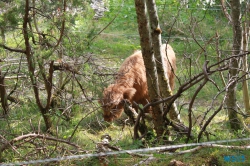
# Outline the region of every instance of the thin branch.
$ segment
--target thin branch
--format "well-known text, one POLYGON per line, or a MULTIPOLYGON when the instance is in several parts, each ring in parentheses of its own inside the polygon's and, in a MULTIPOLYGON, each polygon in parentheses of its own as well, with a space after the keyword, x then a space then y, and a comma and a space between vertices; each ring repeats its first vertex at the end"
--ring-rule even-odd
POLYGON ((25 12, 23 20, 23 34, 25 45, 25 52, 28 64, 29 74, 30 72, 30 77, 33 88, 35 94, 36 102, 40 110, 42 110, 44 109, 40 100, 39 96, 39 92, 35 76, 34 76, 35 71, 33 58, 32 56, 31 47, 29 42, 28 27, 27 25, 29 20, 29 0, 26 0, 25 7, 25 12))
POLYGON ((61 41, 64 34, 65 26, 65 24, 66 20, 65 22, 66 18, 65 20, 66 15, 65 17, 66 11, 66 7, 67 9, 66 2, 68 0, 64 0, 63 16, 62 27, 61 26, 60 36, 58 40, 56 46, 55 44, 54 50, 57 48, 61 41))
POLYGON ((221 3, 222 10, 224 14, 229 21, 231 23, 232 23, 232 19, 230 14, 228 12, 226 7, 225 0, 222 0, 220 1, 221 3))
POLYGON ((92 101, 88 98, 86 93, 85 90, 80 82, 77 78, 77 76, 76 78, 74 74, 75 81, 76 80, 78 85, 79 85, 80 88, 83 93, 84 97, 90 102, 92 101))
MULTIPOLYGON (((219 37, 220 37, 217 31, 216 33, 216 49, 217 55, 218 57, 217 58, 219 62, 221 58, 221 53, 219 49, 219 37)), ((226 85, 225 80, 222 73, 223 72, 219 72, 219 74, 221 78, 222 82, 225 88, 226 85)), ((220 67, 220 63, 218 66, 220 67)))
POLYGON ((53 82, 52 82, 54 70, 53 71, 54 61, 51 61, 49 70, 49 74, 48 79, 47 77, 45 81, 47 93, 47 101, 46 110, 48 110, 51 105, 52 93, 53 82))
POLYGON ((188 135, 187 138, 186 143, 188 142, 191 136, 192 122, 192 110, 195 99, 196 98, 198 94, 208 81, 208 79, 206 79, 206 76, 204 80, 196 90, 193 96, 189 105, 188 113, 189 125, 188 135))
POLYGON ((91 42, 99 35, 106 29, 111 25, 118 16, 119 15, 121 10, 123 6, 122 4, 120 7, 120 8, 117 13, 111 21, 99 32, 88 42, 88 44, 89 46, 91 42))
POLYGON ((18 84, 18 82, 20 77, 18 76, 18 72, 19 74, 21 69, 23 56, 21 56, 21 57, 18 68, 17 73, 15 86, 14 87, 10 92, 8 96, 8 97, 12 97, 10 96, 16 91, 18 84))
MULTIPOLYGON (((43 14, 44 12, 43 11, 39 9, 34 6, 32 7, 31 5, 30 9, 33 9, 34 13, 37 13, 42 16, 48 19, 52 19, 51 18, 49 15, 45 15, 43 14), (39 12, 38 13, 38 11, 39 11, 39 12)), ((35 4, 34 1, 35 0, 33 0, 33 4, 35 4)))
POLYGON ((69 142, 73 137, 78 128, 80 124, 85 118, 97 110, 94 110, 89 112, 78 122, 79 123, 75 126, 74 130, 71 135, 68 139, 69 142))
POLYGON ((38 138, 40 139, 53 141, 58 142, 64 143, 74 147, 78 149, 81 149, 80 146, 77 145, 68 141, 56 138, 51 137, 41 134, 37 134, 33 133, 35 134, 28 134, 19 136, 15 138, 10 141, 9 141, 2 145, 1 149, 0 147, 0 151, 1 153, 5 150, 10 146, 14 145, 14 143, 27 139, 33 139, 38 138))
POLYGON ((2 44, 0 44, 0 47, 2 47, 7 50, 14 52, 21 53, 26 53, 26 51, 24 50, 11 48, 2 44))
POLYGON ((215 114, 216 116, 218 112, 219 113, 222 108, 223 104, 220 105, 220 106, 212 115, 206 122, 202 128, 199 134, 198 135, 198 143, 200 141, 202 134, 206 129, 206 128, 215 116, 215 114))
POLYGON ((245 150, 250 149, 250 146, 232 146, 224 145, 213 144, 209 145, 206 145, 198 146, 192 149, 187 150, 174 153, 174 154, 178 155, 188 153, 192 153, 197 151, 203 148, 219 148, 230 149, 241 150, 245 150))

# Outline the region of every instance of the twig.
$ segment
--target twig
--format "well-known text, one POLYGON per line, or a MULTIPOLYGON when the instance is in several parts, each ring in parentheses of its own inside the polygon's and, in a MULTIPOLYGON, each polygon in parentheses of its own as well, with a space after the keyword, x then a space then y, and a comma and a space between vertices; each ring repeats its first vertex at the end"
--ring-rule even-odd
POLYGON ((134 166, 145 165, 149 165, 150 163, 155 161, 158 160, 156 157, 151 156, 141 161, 137 164, 133 165, 134 166))
POLYGON ((207 68, 207 65, 209 61, 206 61, 203 66, 204 81, 200 85, 196 90, 190 102, 188 112, 189 123, 189 127, 188 134, 186 142, 188 142, 191 136, 192 124, 192 117, 191 115, 193 106, 195 99, 196 98, 198 94, 201 90, 206 84, 209 80, 208 72, 209 72, 207 68))
POLYGON ((223 104, 220 105, 220 106, 213 114, 206 122, 202 128, 199 134, 198 135, 198 143, 200 141, 202 134, 206 129, 206 128, 208 125, 210 123, 217 113, 219 113, 222 108, 223 104))
POLYGON ((27 51, 24 50, 11 48, 2 44, 0 44, 0 48, 1 47, 7 50, 19 53, 24 53, 27 51))
POLYGON ((197 151, 203 148, 212 148, 210 147, 215 148, 221 148, 230 149, 245 150, 250 149, 250 148, 249 144, 248 146, 232 146, 224 145, 213 144, 209 145, 206 145, 198 146, 192 149, 187 150, 173 153, 174 154, 180 155, 178 154, 192 153, 197 151))
POLYGON ((37 138, 46 140, 50 140, 52 141, 64 143, 72 146, 78 149, 82 149, 77 145, 75 144, 65 140, 60 139, 47 136, 43 134, 37 134, 33 133, 35 134, 28 134, 20 136, 19 136, 4 144, 3 145, 0 149, 0 151, 1 153, 8 148, 8 147, 13 145, 14 143, 27 139, 27 138, 32 139, 37 138))
POLYGON ((60 32, 60 36, 58 40, 56 46, 55 44, 54 49, 55 51, 57 47, 58 47, 62 40, 62 38, 64 34, 66 18, 66 7, 67 9, 66 2, 68 0, 64 0, 63 9, 63 17, 62 24, 60 32))
POLYGON ((120 8, 115 16, 105 27, 92 38, 88 43, 89 46, 91 42, 99 35, 106 29, 111 25, 118 16, 119 15, 123 5, 121 5, 120 8))
MULTIPOLYGON (((218 57, 217 58, 219 62, 221 58, 221 53, 219 49, 219 37, 220 37, 217 31, 216 33, 216 49, 217 55, 218 57)), ((226 85, 225 80, 221 71, 220 70, 219 74, 221 78, 222 82, 225 88, 226 85)), ((220 63, 218 66, 220 67, 220 63)))
POLYGON ((97 110, 92 110, 94 111, 90 111, 89 113, 86 113, 88 114, 84 116, 78 123, 75 127, 74 131, 73 132, 69 138, 68 141, 70 141, 74 135, 80 124, 85 118, 95 111, 97 110))
POLYGON ((231 23, 232 23, 232 19, 226 8, 225 4, 225 0, 222 0, 220 1, 221 3, 222 10, 224 14, 229 21, 231 23))

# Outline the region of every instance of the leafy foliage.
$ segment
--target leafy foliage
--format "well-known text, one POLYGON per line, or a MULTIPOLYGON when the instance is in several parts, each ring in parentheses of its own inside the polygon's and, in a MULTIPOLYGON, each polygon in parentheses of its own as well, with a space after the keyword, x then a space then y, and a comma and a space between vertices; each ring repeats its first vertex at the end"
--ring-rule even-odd
MULTIPOLYGON (((26 54, 5 49, 3 45, 9 48, 21 50, 25 48, 25 42, 22 28, 25 0, 0 1, 0 27, 1 31, 0 48, 1 71, 5 78, 5 85, 8 96, 9 113, 7 117, 3 117, 0 123, 0 141, 4 144, 21 135, 33 133, 44 134, 68 141, 79 145, 81 149, 77 149, 70 145, 53 141, 45 142, 31 138, 15 144, 17 150, 10 148, 0 152, 0 162, 11 162, 32 159, 36 159, 75 154, 96 152, 96 143, 100 141, 101 135, 108 133, 112 138, 111 145, 117 146, 123 149, 130 149, 157 146, 156 137, 153 131, 143 140, 133 140, 133 127, 124 123, 125 116, 112 124, 107 123, 102 120, 102 113, 98 101, 101 96, 102 89, 112 82, 118 67, 121 62, 135 50, 140 49, 134 4, 133 0, 124 1, 118 0, 111 0, 106 3, 108 9, 102 18, 97 20, 93 19, 94 13, 88 1, 67 1, 67 11, 63 12, 63 3, 59 1, 42 0, 30 1, 29 17, 30 21, 28 35, 31 48, 34 71, 34 76, 28 70, 26 54), (52 136, 45 132, 46 128, 43 117, 36 102, 32 78, 36 78, 39 95, 42 104, 51 103, 46 114, 50 116, 53 124, 52 136), (46 86, 50 73, 50 63, 54 61, 51 98, 48 97, 46 86), (64 31, 62 23, 64 19, 65 23, 64 31), (45 147, 42 152, 38 149, 45 147)), ((184 83, 194 76, 202 71, 202 67, 205 61, 209 59, 209 65, 218 62, 218 49, 222 59, 230 56, 232 30, 222 12, 216 5, 212 6, 202 4, 201 0, 189 1, 188 8, 176 0, 168 1, 157 1, 163 40, 169 41, 177 54, 178 66, 176 85, 176 90, 184 83)), ((218 107, 224 96, 223 85, 219 73, 211 76, 217 86, 212 83, 207 83, 199 93, 194 103, 192 110, 193 127, 192 133, 195 139, 201 130, 200 125, 204 116, 206 121, 218 107)), ((214 149, 204 149, 198 153, 175 156, 167 156, 163 154, 154 154, 159 160, 155 165, 164 165, 174 158, 183 162, 198 165, 216 160, 216 164, 226 164, 223 159, 223 155, 237 155, 240 151, 214 149)), ((223 110, 212 121, 201 141, 235 138, 248 136, 247 132, 232 133, 228 128, 228 121, 223 110)), ((199 85, 197 84, 182 94, 177 103, 179 109, 183 118, 184 124, 188 125, 188 105, 199 85)), ((109 157, 110 164, 129 165, 138 163, 142 158, 126 154, 121 156, 116 160, 114 156, 109 157)), ((94 165, 99 163, 99 159, 91 158, 85 160, 61 162, 61 165, 79 164, 94 165)), ((170 129, 172 141, 176 144, 185 142, 186 138, 170 129)), ((237 98, 241 108, 241 86, 240 84, 237 98)), ((249 156, 249 152, 240 150, 245 156, 249 156)), ((222 72, 223 76, 227 79, 227 72, 222 72)))

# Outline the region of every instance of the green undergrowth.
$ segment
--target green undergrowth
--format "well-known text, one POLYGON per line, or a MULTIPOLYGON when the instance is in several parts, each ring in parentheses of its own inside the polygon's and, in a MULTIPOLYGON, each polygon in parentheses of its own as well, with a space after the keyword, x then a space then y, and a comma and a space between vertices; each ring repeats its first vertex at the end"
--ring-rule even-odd
MULTIPOLYGON (((156 137, 152 127, 152 123, 147 124, 150 128, 150 135, 144 139, 140 140, 133 140, 133 127, 129 123, 125 123, 126 116, 112 123, 104 122, 102 115, 102 111, 98 104, 94 106, 86 102, 74 104, 71 109, 70 118, 66 120, 57 109, 52 111, 54 128, 52 135, 46 133, 43 119, 32 97, 32 88, 23 93, 22 103, 11 105, 11 110, 8 117, 0 119, 1 133, 6 140, 10 141, 19 136, 31 133, 46 134, 49 136, 65 140, 69 140, 80 147, 81 151, 77 152, 72 146, 57 142, 59 143, 47 147, 48 153, 41 153, 44 155, 28 156, 23 155, 35 149, 33 146, 22 146, 22 144, 16 144, 18 148, 16 152, 14 146, 4 151, 1 157, 1 161, 10 162, 32 159, 38 159, 78 154, 97 153, 96 144, 102 141, 102 136, 108 134, 112 139, 109 144, 123 150, 126 150, 171 145, 185 144, 187 139, 186 135, 180 135, 171 129, 171 143, 160 142, 156 142, 156 137), (61 153, 57 155, 57 148, 61 153)), ((206 60, 209 60, 208 66, 217 62, 216 43, 215 35, 217 31, 219 35, 219 48, 222 54, 222 58, 229 56, 230 54, 231 41, 230 37, 232 33, 227 21, 220 12, 208 11, 181 10, 178 16, 178 6, 174 6, 159 14, 161 21, 161 26, 163 31, 162 36, 164 40, 169 40, 176 54, 177 58, 176 86, 174 92, 184 83, 190 80, 194 76, 203 72, 202 68, 206 60), (190 25, 194 26, 194 36, 191 35, 190 25), (170 31, 172 25, 172 31, 170 31)), ((75 32, 75 37, 79 38, 76 42, 77 47, 84 47, 84 53, 92 53, 101 63, 100 67, 109 67, 117 69, 126 57, 130 55, 136 50, 140 49, 139 37, 137 27, 135 11, 133 6, 134 1, 130 1, 120 9, 122 5, 122 1, 117 1, 117 4, 113 4, 109 12, 104 17, 92 24, 93 20, 83 21, 81 26, 88 26, 83 29, 79 28, 83 32, 75 32), (106 28, 105 28, 114 17, 118 17, 106 28)), ((250 165, 250 151, 244 149, 238 150, 220 147, 205 147, 193 152, 188 152, 177 155, 170 152, 155 152, 143 153, 139 156, 125 153, 106 157, 109 166, 128 166, 137 164, 141 161, 146 160, 150 156, 157 159, 147 164, 153 166, 164 166, 169 164, 173 160, 180 161, 191 166, 202 165, 216 165, 220 166, 243 165, 250 165), (229 161, 224 158, 228 156, 239 157, 245 156, 245 160, 229 161)), ((204 86, 195 99, 192 109, 192 131, 193 139, 190 139, 188 143, 197 143, 197 137, 201 130, 200 124, 204 124, 218 108, 224 99, 223 83, 218 73, 209 76, 215 83, 209 82, 204 86)), ((221 110, 213 119, 207 127, 199 142, 215 141, 218 140, 226 140, 249 137, 249 133, 244 129, 235 133, 229 130, 229 126, 227 114, 226 110, 221 110)), ((202 81, 182 93, 181 97, 177 99, 176 103, 181 115, 181 119, 186 126, 189 126, 189 104, 202 81)), ((62 161, 58 163, 51 163, 51 165, 84 165, 89 166, 100 165, 100 160, 96 157, 90 157, 90 158, 62 161)), ((102 83, 102 84, 94 80, 91 85, 87 84, 91 81, 84 82, 82 86, 92 94, 91 88, 101 90, 113 81, 113 77, 102 83)), ((94 79, 92 69, 89 64, 85 64, 84 69, 86 77, 80 76, 83 79, 94 79)), ((237 99, 240 110, 243 110, 242 100, 242 86, 240 82, 237 92, 237 99)), ((222 145, 233 145, 238 146, 249 145, 249 141, 244 142, 226 143, 222 145)), ((175 150, 178 152, 189 150, 194 147, 187 147, 175 150)), ((36 139, 34 145, 43 145, 44 142, 36 139)), ((82 91, 76 88, 73 95, 79 95, 82 91)), ((223 76, 227 79, 227 72, 222 72, 223 76)), ((7 85, 14 84, 10 81, 6 81, 7 85)), ((4 143, 0 137, 0 147, 4 143)), ((76 52, 79 57, 83 52, 76 52)), ((93 94, 94 97, 102 95, 93 94)), ((164 9, 162 5, 160 9, 164 9)), ((71 54, 75 55, 75 51, 71 54)))
MULTIPOLYGON (((182 144, 186 141, 186 137, 178 135, 173 131, 171 130, 172 135, 171 138, 174 142, 170 144, 155 143, 156 138, 154 132, 148 139, 138 140, 133 140, 133 128, 130 124, 125 125, 124 121, 126 117, 124 114, 121 119, 110 123, 103 121, 101 111, 95 111, 83 113, 79 109, 74 111, 74 117, 69 121, 65 121, 58 117, 53 119, 56 126, 57 133, 52 136, 62 139, 67 140, 73 135, 71 141, 81 147, 81 149, 88 153, 96 153, 96 146, 98 142, 101 142, 102 135, 108 134, 112 139, 109 144, 122 150, 127 150, 161 146, 164 145, 175 145, 182 144), (72 133, 76 128, 76 133, 72 133)), ((171 152, 154 152, 138 153, 142 155, 120 154, 106 157, 106 158, 110 165, 133 165, 145 160, 150 156, 156 159, 148 165, 165 165, 174 160, 180 161, 186 164, 193 165, 225 165, 227 166, 235 164, 246 165, 250 163, 248 156, 250 155, 249 150, 238 150, 226 148, 208 148, 204 147, 199 150, 178 155, 171 154, 171 152), (234 161, 224 161, 227 156, 245 157, 244 162, 234 161)), ((35 132, 41 129, 41 135, 45 127, 42 118, 35 105, 30 104, 29 106, 22 106, 16 111, 12 111, 7 121, 0 120, 0 125, 13 134, 6 138, 10 140, 20 135, 29 133, 33 130, 35 132)), ((232 133, 229 129, 227 118, 224 112, 220 112, 213 120, 207 129, 208 133, 207 136, 203 135, 201 142, 232 139, 246 137, 249 134, 242 130, 238 133, 232 133)), ((64 161, 60 162, 60 165, 99 165, 100 163, 98 157, 91 157, 85 159, 64 161)), ((5 162, 20 160, 12 151, 7 150, 1 155, 5 158, 13 158, 5 162)), ((201 129, 194 125, 192 132, 194 138, 196 138, 201 129)), ((222 145, 236 145, 238 146, 247 145, 247 142, 236 142, 234 143, 225 143, 222 145)), ((187 113, 181 112, 184 123, 188 125, 187 113)), ((180 152, 195 147, 183 147, 174 152, 180 152)), ((18 150, 23 154, 28 152, 30 148, 23 148, 18 150)), ((195 109, 204 109, 201 103, 201 105, 195 109)), ((196 142, 196 140, 192 139, 188 143, 196 142)), ((66 149, 73 149, 69 146, 65 146, 66 149)), ((51 157, 55 157, 52 152, 51 157)), ((193 119, 194 122, 197 119, 193 119)))

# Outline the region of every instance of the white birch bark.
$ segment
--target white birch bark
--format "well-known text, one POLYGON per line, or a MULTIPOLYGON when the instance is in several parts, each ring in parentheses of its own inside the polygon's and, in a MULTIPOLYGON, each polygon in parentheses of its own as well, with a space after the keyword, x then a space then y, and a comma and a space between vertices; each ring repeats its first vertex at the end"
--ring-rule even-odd
MULTIPOLYGON (((159 84, 158 81, 157 70, 154 55, 152 49, 152 39, 151 41, 149 26, 147 17, 146 10, 145 0, 135 0, 135 4, 137 16, 138 28, 140 36, 140 43, 142 51, 144 62, 144 63, 146 70, 147 79, 148 91, 151 102, 158 101, 160 98, 159 84)), ((164 132, 164 123, 162 115, 163 109, 161 104, 153 106, 152 105, 153 118, 154 128, 158 137, 160 137, 164 132)))
MULTIPOLYGON (((166 69, 167 64, 165 64, 164 56, 161 54, 163 53, 161 50, 162 45, 161 36, 161 29, 159 24, 159 20, 156 7, 155 0, 146 0, 147 7, 149 14, 151 33, 152 41, 154 54, 157 63, 156 63, 160 90, 162 98, 166 98, 172 95, 172 91, 170 86, 168 77, 166 69)), ((176 120, 174 121, 180 122, 180 117, 175 103, 173 103, 170 109, 169 114, 171 120, 176 120)), ((166 47, 166 55, 167 53, 167 45, 166 47)))

